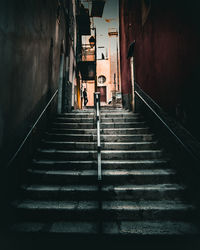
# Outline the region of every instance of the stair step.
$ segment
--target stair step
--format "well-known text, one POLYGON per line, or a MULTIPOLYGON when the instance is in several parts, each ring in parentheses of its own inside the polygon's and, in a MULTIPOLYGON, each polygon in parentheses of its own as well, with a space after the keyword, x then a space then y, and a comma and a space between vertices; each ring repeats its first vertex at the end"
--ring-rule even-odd
POLYGON ((97 127, 92 123, 78 123, 74 122, 68 123, 63 123, 53 122, 52 125, 52 127, 61 128, 76 129, 94 129, 97 127))
POLYGON ((106 122, 102 122, 100 126, 101 126, 102 129, 107 128, 133 128, 146 127, 147 125, 147 123, 145 122, 138 122, 140 121, 136 122, 111 122, 113 123, 106 122))
POLYGON ((56 124, 57 123, 61 122, 62 123, 94 123, 94 117, 82 118, 84 117, 80 118, 73 118, 63 117, 59 117, 55 119, 56 124))
POLYGON ((118 110, 114 109, 110 109, 106 110, 101 107, 101 111, 100 109, 102 115, 103 112, 103 114, 118 113, 129 114, 140 115, 140 113, 134 113, 131 111, 127 111, 123 109, 116 109, 118 110))
MULTIPOLYGON (((101 135, 101 142, 128 142, 130 141, 135 142, 144 141, 148 142, 153 140, 154 142, 156 139, 154 134, 140 134, 130 135, 126 134, 128 135, 101 135)), ((70 141, 75 141, 80 142, 78 141, 87 142, 95 142, 97 141, 97 137, 96 135, 86 134, 78 134, 52 133, 45 133, 45 139, 48 140, 70 141)))
POLYGON ((162 157, 163 157, 163 151, 161 150, 124 150, 118 150, 120 151, 114 150, 102 150, 101 153, 102 160, 122 160, 122 159, 126 160, 133 159, 131 160, 142 159, 158 159, 162 157))
MULTIPOLYGON (((133 117, 135 116, 127 117, 123 117, 119 116, 115 117, 106 117, 102 116, 101 119, 101 123, 111 123, 116 122, 120 123, 133 122, 138 122, 144 120, 140 117, 133 117)), ((82 117, 71 117, 65 116, 67 117, 57 117, 55 120, 55 122, 70 123, 72 122, 79 123, 85 122, 89 123, 93 123, 94 121, 94 116, 82 117)))
MULTIPOLYGON (((101 143, 101 146, 102 150, 143 150, 158 149, 158 143, 157 141, 153 141, 151 142, 107 142, 101 143)), ((62 141, 64 142, 58 141, 49 141, 43 140, 42 142, 42 146, 45 148, 50 148, 66 150, 68 149, 75 150, 96 150, 97 148, 97 143, 95 142, 72 142, 62 141)))
MULTIPOLYGON (((112 129, 101 129, 100 131, 101 135, 105 134, 112 135, 116 135, 137 134, 148 134, 150 130, 148 129, 150 128, 121 128, 117 129, 116 128, 112 129)), ((56 128, 54 127, 49 130, 50 133, 59 133, 64 134, 62 133, 71 134, 89 134, 94 135, 98 132, 97 131, 96 129, 78 129, 60 128, 56 128)))
POLYGON ((87 112, 80 113, 76 113, 72 112, 70 113, 68 113, 56 115, 55 119, 59 119, 70 118, 93 118, 95 114, 94 112, 92 113, 93 112, 87 113, 89 112, 85 113, 87 112))
MULTIPOLYGON (((67 122, 69 123, 63 122, 54 122, 52 123, 52 127, 60 128, 77 129, 96 129, 96 127, 95 123, 91 122, 77 122, 71 121, 73 122, 67 122)), ((141 122, 137 121, 139 122, 110 122, 112 123, 107 122, 101 123, 101 129, 110 128, 140 128, 147 127, 147 126, 146 122, 141 122)))
MULTIPOLYGON (((96 127, 95 123, 91 122, 73 122, 75 121, 67 122, 68 123, 59 121, 61 122, 56 121, 58 122, 53 122, 52 125, 53 128, 75 129, 96 129, 96 127)), ((134 121, 136 122, 101 122, 101 129, 110 128, 143 128, 147 127, 147 126, 146 122, 139 122, 134 121)))
POLYGON ((143 118, 143 116, 137 113, 137 114, 130 112, 122 113, 118 112, 120 113, 115 112, 111 113, 107 113, 101 112, 101 118, 116 118, 114 117, 126 118, 130 117, 137 118, 143 118))
MULTIPOLYGON (((164 155, 162 150, 128 150, 102 150, 101 152, 101 156, 102 160, 114 160, 121 159, 125 160, 134 159, 155 159, 160 158, 164 155)), ((61 150, 51 149, 38 149, 37 152, 37 157, 42 157, 46 159, 53 159, 58 158, 56 159, 73 160, 88 160, 88 159, 92 160, 96 160, 97 158, 97 151, 91 151, 93 150, 84 151, 61 150)))
MULTIPOLYGON (((104 118, 122 117, 126 118, 127 117, 142 117, 141 114, 137 113, 129 112, 124 111, 124 112, 107 112, 101 111, 101 117, 104 118)), ((95 112, 70 112, 72 113, 67 113, 61 114, 56 116, 56 118, 66 118, 64 117, 71 118, 84 118, 91 117, 95 115, 95 112)))
POLYGON ((39 158, 41 157, 47 159, 54 159, 56 158, 62 160, 62 159, 67 160, 96 160, 97 158, 97 153, 96 149, 95 151, 76 151, 68 150, 70 151, 65 150, 47 149, 38 149, 37 152, 37 157, 39 158))
POLYGON ((101 117, 101 123, 124 123, 128 122, 126 123, 137 122, 143 122, 141 121, 145 122, 144 121, 141 117, 117 117, 111 118, 107 117, 103 118, 105 117, 101 117))
MULTIPOLYGON (((164 169, 146 170, 129 170, 102 170, 102 179, 103 179, 102 183, 118 183, 122 184, 126 183, 131 184, 156 184, 175 183, 176 179, 175 171, 168 169, 162 170, 164 169)), ((74 170, 76 171, 68 170, 40 170, 28 169, 27 171, 29 175, 30 179, 30 183, 41 184, 41 183, 50 184, 63 184, 70 183, 77 184, 82 183, 86 184, 93 183, 97 183, 97 170, 74 170)))
MULTIPOLYGON (((165 168, 169 167, 169 160, 167 159, 155 159, 153 160, 128 160, 130 161, 120 160, 115 161, 103 160, 102 163, 102 169, 124 169, 126 168, 128 170, 133 169, 137 170, 144 169, 156 169, 165 168)), ((97 162, 95 161, 68 161, 54 160, 50 160, 34 159, 33 162, 33 168, 36 169, 51 170, 55 169, 64 170, 68 169, 69 170, 76 170, 93 169, 97 169, 97 162)))
POLYGON ((62 133, 64 134, 58 133, 45 133, 45 139, 47 140, 51 140, 68 141, 73 141, 80 142, 78 141, 87 142, 91 142, 95 141, 96 143, 96 135, 94 135, 88 134, 90 135, 84 134, 78 134, 80 135, 74 134, 68 134, 62 133))
MULTIPOLYGON (((132 237, 135 236, 156 236, 156 245, 158 245, 158 236, 184 235, 185 238, 188 235, 199 235, 199 231, 197 227, 193 224, 188 222, 180 221, 157 220, 153 221, 143 221, 145 220, 137 221, 127 221, 124 220, 120 221, 102 221, 102 233, 106 235, 117 235, 118 237, 122 236, 126 236, 130 235, 132 237)), ((88 235, 99 234, 98 226, 98 222, 92 221, 66 221, 49 221, 47 227, 46 223, 39 221, 31 221, 16 223, 11 226, 11 231, 15 232, 38 233, 64 233, 66 238, 67 235, 82 234, 85 235, 90 234, 88 235)), ((73 244, 77 243, 75 242, 73 237, 73 244)), ((134 237, 133 244, 136 238, 134 237)), ((127 237, 126 239, 125 244, 127 241, 127 237)), ((90 240, 91 242, 91 235, 90 240)))
MULTIPOLYGON (((142 199, 145 200, 164 200, 177 199, 177 197, 184 199, 184 193, 185 187, 175 184, 168 184, 146 185, 125 185, 103 185, 101 191, 101 199, 106 200, 127 200, 138 201, 142 199)), ((97 199, 99 194, 97 185, 35 185, 25 185, 21 187, 22 193, 24 198, 28 198, 34 200, 75 200, 93 200, 97 199)))
POLYGON ((115 129, 117 128, 107 129, 101 129, 101 133, 102 135, 105 134, 105 135, 107 134, 114 135, 114 134, 118 135, 129 134, 127 135, 134 134, 145 134, 149 133, 150 129, 147 127, 143 127, 145 128, 121 128, 115 129))
MULTIPOLYGON (((195 208, 191 205, 185 204, 179 201, 141 201, 137 202, 131 201, 101 201, 101 216, 106 220, 129 220, 133 221, 148 220, 164 220, 168 219, 177 221, 182 220, 186 221, 194 219, 195 213, 195 208)), ((96 201, 55 201, 26 200, 22 201, 17 201, 12 204, 17 209, 16 211, 19 216, 22 215, 24 219, 34 219, 43 221, 48 220, 58 220, 62 219, 69 220, 77 220, 75 219, 84 220, 93 220, 98 218, 99 214, 99 203, 96 201)))

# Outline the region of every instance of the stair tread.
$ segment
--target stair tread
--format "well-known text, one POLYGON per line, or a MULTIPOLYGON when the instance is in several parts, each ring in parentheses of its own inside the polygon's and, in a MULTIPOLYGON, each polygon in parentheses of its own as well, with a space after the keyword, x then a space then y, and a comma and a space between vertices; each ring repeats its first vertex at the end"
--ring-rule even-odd
MULTIPOLYGON (((51 153, 67 153, 65 154, 72 153, 82 154, 87 153, 97 153, 97 151, 95 150, 67 150, 55 149, 51 149, 39 148, 36 150, 40 152, 51 153)), ((137 152, 141 153, 154 152, 163 152, 163 150, 161 149, 152 149, 148 150, 103 150, 101 151, 102 155, 104 153, 108 154, 117 153, 139 153, 137 152)))
MULTIPOLYGON (((114 210, 119 211, 136 210, 134 211, 141 210, 182 210, 194 210, 195 208, 193 205, 184 203, 180 201, 163 200, 161 201, 106 201, 102 201, 102 206, 101 206, 103 210, 114 210)), ((72 201, 57 201, 35 200, 28 200, 18 201, 16 200, 11 204, 15 207, 21 209, 45 209, 68 210, 80 210, 78 211, 85 210, 94 210, 99 209, 99 202, 97 201, 76 201, 78 200, 72 201)))
MULTIPOLYGON (((167 184, 139 185, 129 185, 125 184, 123 185, 103 185, 102 187, 102 191, 120 191, 139 190, 183 190, 186 188, 182 185, 174 184, 167 184)), ((47 185, 43 185, 33 184, 31 185, 25 185, 21 186, 21 189, 28 191, 77 191, 98 191, 98 186, 96 185, 47 185)))
MULTIPOLYGON (((110 222, 102 221, 102 230, 103 234, 116 235, 177 235, 183 235, 187 234, 192 235, 192 234, 199 235, 199 231, 197 227, 193 224, 188 222, 178 221, 155 221, 130 221, 110 222)), ((29 221, 27 222, 23 222, 17 223, 12 225, 11 230, 21 232, 40 232, 59 233, 74 234, 72 233, 90 234, 98 234, 98 222, 90 221, 52 221, 48 222, 49 227, 46 227, 46 223, 29 221)))
MULTIPOLYGON (((101 122, 101 124, 146 124, 146 122, 144 121, 139 121, 129 122, 126 121, 122 122, 101 122)), ((75 122, 69 122, 71 123, 66 122, 66 123, 63 121, 61 122, 55 121, 51 124, 55 125, 56 124, 61 125, 59 124, 67 124, 65 125, 70 124, 91 124, 91 122, 77 122, 79 123, 75 122)), ((70 118, 71 120, 74 118, 70 118)))
MULTIPOLYGON (((142 141, 140 142, 103 142, 100 144, 105 145, 135 145, 156 144, 159 142, 157 141, 150 141, 144 142, 146 141, 142 141)), ((95 145, 98 143, 94 142, 85 142, 77 141, 79 142, 73 141, 60 141, 54 140, 56 141, 52 140, 43 140, 44 143, 48 143, 63 144, 71 144, 75 145, 73 144, 89 145, 95 145)))
MULTIPOLYGON (((134 164, 132 163, 138 164, 145 163, 149 164, 154 163, 166 163, 170 160, 166 158, 162 158, 164 159, 158 159, 140 160, 102 160, 102 164, 134 164)), ((55 160, 37 159, 33 159, 33 162, 36 163, 52 164, 57 163, 65 163, 63 164, 72 163, 91 163, 96 163, 96 161, 86 161, 80 160, 82 161, 76 160, 78 161, 64 160, 55 160)))
MULTIPOLYGON (((57 114, 56 117, 59 117, 71 115, 81 115, 90 114, 94 114, 94 112, 86 112, 82 111, 84 112, 71 112, 67 113, 57 114)), ((135 115, 137 116, 142 114, 138 113, 129 112, 122 110, 124 111, 123 113, 119 112, 115 112, 116 116, 118 114, 122 115, 120 114, 131 115, 135 116, 135 115)), ((101 113, 105 114, 107 113, 103 112, 101 113)))
MULTIPOLYGON (((138 170, 133 170, 121 169, 119 170, 102 170, 102 175, 111 175, 115 176, 122 175, 170 175, 175 174, 175 171, 171 169, 157 169, 149 170, 144 169, 138 170)), ((81 170, 81 169, 77 171, 78 170, 42 170, 28 169, 29 172, 40 174, 57 175, 71 175, 76 176, 74 175, 89 176, 96 176, 97 174, 97 169, 95 170, 81 170)))
POLYGON ((92 120, 93 122, 94 116, 94 115, 90 117, 66 117, 68 116, 62 117, 57 117, 54 119, 59 120, 75 120, 73 121, 80 120, 87 120, 85 119, 90 120, 92 120))
MULTIPOLYGON (((103 131, 131 131, 140 130, 149 129, 149 127, 136 127, 132 128, 111 128, 113 129, 106 128, 102 128, 100 129, 101 133, 103 131)), ((96 133, 96 128, 88 128, 90 129, 84 128, 72 128, 74 129, 70 128, 57 128, 53 127, 53 129, 59 130, 63 130, 68 131, 68 130, 73 131, 89 131, 93 132, 94 130, 96 133)))
MULTIPOLYGON (((85 137, 89 136, 93 137, 92 136, 96 137, 96 134, 73 134, 61 133, 47 132, 44 134, 53 135, 61 135, 70 136, 85 137)), ((128 136, 126 137, 138 136, 155 135, 152 133, 142 133, 140 134, 124 134, 126 135, 122 134, 113 135, 107 134, 101 134, 101 136, 106 136, 108 137, 111 136, 109 137, 114 136, 121 137, 128 136)))
POLYGON ((126 121, 120 122, 121 121, 117 122, 113 121, 111 122, 107 122, 103 121, 105 122, 101 122, 101 124, 146 124, 146 121, 134 121, 130 122, 126 121))
MULTIPOLYGON (((115 117, 110 117, 107 115, 105 116, 104 114, 103 117, 101 115, 101 119, 108 120, 114 120, 118 119, 121 120, 127 120, 125 119, 129 120, 134 119, 132 120, 143 118, 141 117, 135 116, 129 115, 131 116, 123 116, 119 115, 118 117, 115 113, 115 117)), ((92 120, 94 119, 94 115, 87 115, 86 117, 82 116, 84 117, 75 117, 77 116, 71 117, 67 116, 61 117, 57 117, 54 119, 59 120, 70 120, 74 119, 76 122, 76 120, 80 120, 85 119, 92 120)))

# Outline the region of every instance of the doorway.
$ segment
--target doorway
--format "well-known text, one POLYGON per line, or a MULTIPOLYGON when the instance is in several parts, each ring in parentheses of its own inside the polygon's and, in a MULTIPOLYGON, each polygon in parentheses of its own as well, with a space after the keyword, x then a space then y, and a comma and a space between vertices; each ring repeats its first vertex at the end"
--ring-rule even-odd
POLYGON ((106 90, 106 86, 100 86, 102 87, 97 87, 97 92, 100 92, 100 102, 102 102, 106 103, 107 99, 106 90))

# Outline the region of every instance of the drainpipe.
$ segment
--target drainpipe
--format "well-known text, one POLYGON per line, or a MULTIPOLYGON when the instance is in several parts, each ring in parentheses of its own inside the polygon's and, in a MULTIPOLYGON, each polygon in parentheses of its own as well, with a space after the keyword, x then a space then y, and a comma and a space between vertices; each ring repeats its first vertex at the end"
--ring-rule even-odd
POLYGON ((57 113, 60 114, 62 113, 62 100, 63 90, 63 86, 64 70, 64 45, 63 47, 64 40, 61 47, 61 59, 60 68, 59 77, 58 92, 58 102, 57 113))

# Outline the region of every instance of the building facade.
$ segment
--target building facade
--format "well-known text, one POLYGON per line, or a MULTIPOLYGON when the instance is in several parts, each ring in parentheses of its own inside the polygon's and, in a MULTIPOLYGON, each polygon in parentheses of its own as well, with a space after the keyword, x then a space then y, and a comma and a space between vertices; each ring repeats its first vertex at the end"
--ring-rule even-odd
POLYGON ((199 105, 198 101, 199 63, 199 46, 200 34, 198 24, 198 13, 199 5, 198 1, 187 2, 185 1, 168 1, 120 0, 120 40, 121 62, 122 85, 123 105, 129 109, 133 91, 131 77, 130 59, 127 58, 130 46, 135 40, 134 56, 135 80, 144 91, 159 105, 169 114, 179 121, 183 126, 190 130, 194 136, 200 138, 199 128, 200 124, 196 117, 199 105))
POLYGON ((50 2, 44 1, 35 1, 17 2, 13 0, 8 1, 1 1, 0 6, 1 23, 0 44, 1 63, 0 68, 1 81, 0 92, 0 144, 1 160, 5 165, 11 158, 37 120, 40 115, 56 92, 58 90, 54 108, 57 109, 57 103, 60 104, 59 112, 64 112, 78 106, 78 81, 79 71, 77 67, 77 62, 80 56, 81 41, 80 36, 84 31, 81 20, 85 18, 81 10, 80 0, 62 1, 54 0, 50 2))

